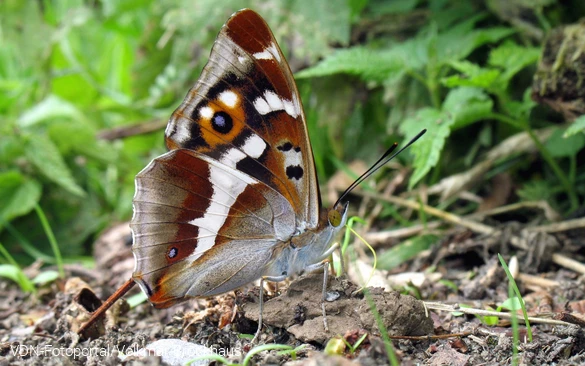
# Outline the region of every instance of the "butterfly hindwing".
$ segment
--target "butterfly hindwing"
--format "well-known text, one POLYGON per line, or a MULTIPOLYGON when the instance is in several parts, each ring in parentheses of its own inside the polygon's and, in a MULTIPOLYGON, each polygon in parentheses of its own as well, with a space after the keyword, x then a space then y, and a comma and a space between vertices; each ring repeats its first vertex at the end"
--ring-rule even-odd
POLYGON ((245 9, 234 14, 222 28, 214 45, 208 63, 203 70, 200 78, 170 119, 166 132, 166 142, 169 149, 187 148, 209 156, 216 160, 227 159, 236 164, 237 169, 272 187, 290 202, 300 226, 313 229, 318 225, 319 201, 318 184, 302 106, 292 73, 273 35, 265 21, 255 12, 245 9))
POLYGON ((260 276, 271 258, 275 245, 293 234, 296 228, 294 213, 288 201, 272 188, 250 176, 235 169, 227 162, 216 161, 209 157, 191 150, 176 149, 152 161, 136 178, 136 193, 134 201, 134 216, 131 225, 134 237, 133 251, 136 259, 136 266, 133 276, 156 307, 167 307, 188 297, 208 296, 224 292, 241 286, 260 276))

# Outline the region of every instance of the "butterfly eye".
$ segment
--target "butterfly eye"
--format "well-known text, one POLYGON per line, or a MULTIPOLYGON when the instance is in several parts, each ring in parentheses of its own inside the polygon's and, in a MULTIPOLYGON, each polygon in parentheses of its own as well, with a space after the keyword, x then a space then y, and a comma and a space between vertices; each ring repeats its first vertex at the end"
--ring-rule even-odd
POLYGON ((216 112, 213 116, 211 120, 212 125, 215 131, 220 132, 218 133, 226 134, 230 132, 233 126, 233 122, 231 116, 225 112, 221 111, 222 112, 216 112))
POLYGON ((335 209, 330 209, 328 213, 328 218, 329 222, 332 226, 337 227, 341 224, 342 218, 341 213, 335 209))

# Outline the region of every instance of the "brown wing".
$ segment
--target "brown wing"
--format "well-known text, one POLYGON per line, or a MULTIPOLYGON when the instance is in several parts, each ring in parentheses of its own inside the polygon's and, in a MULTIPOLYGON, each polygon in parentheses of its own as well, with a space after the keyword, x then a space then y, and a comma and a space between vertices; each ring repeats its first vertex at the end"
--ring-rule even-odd
POLYGON ((218 161, 191 150, 177 148, 154 160, 136 177, 136 194, 134 200, 134 214, 131 224, 134 239, 133 250, 136 262, 133 278, 142 288, 155 307, 164 308, 191 297, 213 295, 232 290, 259 278, 272 259, 273 252, 277 244, 290 238, 296 230, 295 216, 289 202, 271 187, 246 174, 233 169, 233 164, 230 160, 218 161))
POLYGON ((212 49, 209 61, 203 70, 200 78, 170 119, 166 132, 166 144, 169 149, 187 148, 209 156, 217 160, 230 159, 236 163, 236 168, 273 188, 288 200, 295 212, 298 226, 310 229, 317 227, 319 214, 320 200, 312 152, 308 136, 303 109, 291 71, 273 35, 265 21, 255 12, 245 9, 234 14, 222 28, 212 49), (235 155, 234 149, 244 155, 232 159, 228 154, 235 155))

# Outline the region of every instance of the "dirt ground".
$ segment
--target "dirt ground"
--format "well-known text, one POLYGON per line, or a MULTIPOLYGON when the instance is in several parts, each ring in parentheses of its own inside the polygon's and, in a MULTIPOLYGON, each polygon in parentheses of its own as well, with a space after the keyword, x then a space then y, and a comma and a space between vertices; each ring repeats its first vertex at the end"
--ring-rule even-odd
MULTIPOLYGON (((503 365, 513 363, 513 333, 508 318, 496 318, 491 326, 480 316, 429 309, 423 301, 487 310, 497 308, 508 296, 508 282, 496 256, 498 252, 510 259, 507 237, 481 237, 459 230, 444 238, 440 245, 390 273, 379 271, 378 276, 414 274, 406 288, 421 299, 378 287, 362 291, 347 277, 330 277, 325 304, 329 331, 325 333, 320 301, 322 292, 322 273, 308 274, 268 289, 268 297, 264 305, 264 324, 259 344, 281 344, 296 347, 305 346, 294 354, 272 350, 261 352, 252 357, 249 364, 268 365, 387 365, 391 360, 384 339, 384 329, 393 340, 394 355, 401 365, 503 365), (347 344, 354 346, 360 340, 359 346, 352 350, 347 344)), ((131 309, 126 302, 118 302, 98 328, 92 330, 92 340, 78 336, 74 331, 87 320, 89 312, 130 276, 133 265, 126 224, 106 232, 96 247, 97 269, 89 270, 76 266, 67 266, 67 278, 41 287, 36 295, 24 294, 12 281, 0 280, 0 365, 155 365, 183 363, 197 354, 196 345, 203 345, 203 351, 221 355, 235 363, 242 363, 245 356, 254 347, 243 334, 253 334, 257 328, 259 287, 252 286, 211 299, 193 300, 165 310, 155 310, 146 301, 131 309), (147 357, 138 357, 137 351, 157 340, 169 339, 147 357), (187 359, 171 360, 164 354, 188 353, 187 359)), ((558 265, 551 259, 554 253, 567 252, 577 261, 585 256, 585 247, 579 235, 556 237, 556 246, 541 238, 532 242, 531 249, 517 254, 522 270, 517 278, 529 315, 539 318, 566 321, 553 324, 531 323, 532 341, 527 340, 527 327, 521 322, 519 326, 518 364, 585 365, 585 276, 558 265)), ((36 265, 26 270, 30 276, 40 271, 36 265)), ((127 298, 140 291, 135 288, 127 298)))

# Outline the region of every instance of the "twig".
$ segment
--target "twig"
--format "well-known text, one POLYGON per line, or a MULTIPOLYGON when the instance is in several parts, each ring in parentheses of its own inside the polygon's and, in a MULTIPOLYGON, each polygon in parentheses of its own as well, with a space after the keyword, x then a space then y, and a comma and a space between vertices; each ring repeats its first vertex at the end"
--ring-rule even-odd
POLYGON ((585 218, 578 218, 580 219, 569 220, 546 225, 534 226, 535 227, 526 228, 527 231, 542 232, 552 233, 557 232, 565 231, 582 228, 585 228, 585 218))
POLYGON ((425 226, 421 224, 398 229, 385 231, 375 232, 368 233, 364 235, 364 239, 365 239, 372 245, 386 242, 390 239, 397 239, 405 237, 409 237, 419 233, 424 230, 430 229, 434 229, 443 224, 439 221, 428 222, 425 226))
MULTIPOLYGON (((434 302, 424 302, 426 307, 433 310, 455 312, 459 312, 467 314, 477 315, 484 316, 493 316, 506 319, 512 319, 512 313, 507 313, 471 308, 463 308, 456 304, 452 305, 434 302)), ((536 317, 530 317, 529 315, 528 320, 532 323, 537 323, 554 325, 575 326, 575 324, 570 323, 558 320, 536 317)), ((524 321, 524 318, 520 316, 516 316, 519 321, 524 321)))
POLYGON ((421 340, 442 339, 446 339, 456 337, 462 337, 469 336, 473 334, 472 332, 464 332, 462 333, 456 333, 448 334, 434 335, 412 336, 395 336, 389 335, 390 340, 391 339, 395 339, 414 340, 421 340))
POLYGON ((488 216, 500 215, 500 214, 527 208, 534 209, 540 209, 543 211, 546 218, 551 221, 559 221, 562 217, 545 201, 531 201, 527 202, 520 202, 503 206, 480 212, 475 213, 467 216, 469 219, 480 220, 488 216))
POLYGON ((547 279, 532 275, 523 273, 519 273, 518 279, 527 285, 534 285, 539 287, 543 287, 548 288, 561 286, 559 282, 553 280, 547 279))
POLYGON ((109 141, 123 138, 131 136, 146 134, 160 130, 165 128, 167 124, 167 120, 152 120, 154 121, 149 121, 127 126, 122 126, 100 131, 98 132, 97 137, 98 139, 107 140, 109 141))

